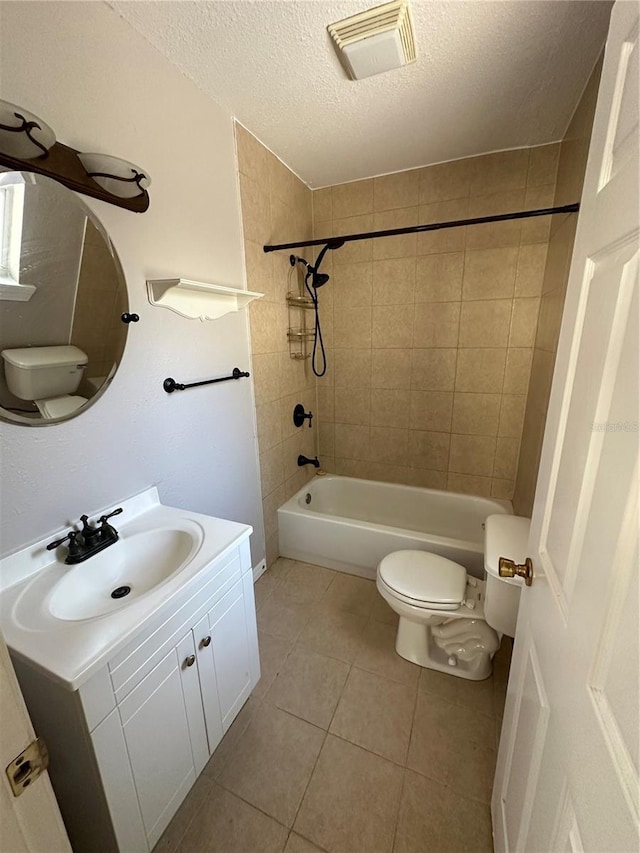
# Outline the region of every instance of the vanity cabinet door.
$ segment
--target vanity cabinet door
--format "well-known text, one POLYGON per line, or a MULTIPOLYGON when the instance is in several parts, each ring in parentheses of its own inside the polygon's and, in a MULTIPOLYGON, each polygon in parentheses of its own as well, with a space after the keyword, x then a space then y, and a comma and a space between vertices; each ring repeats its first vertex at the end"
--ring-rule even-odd
POLYGON ((223 732, 226 731, 251 692, 251 672, 250 653, 242 581, 240 580, 209 613, 209 621, 212 641, 211 645, 214 662, 223 732))
MULTIPOLYGON (((175 647, 140 683, 118 706, 131 767, 145 830, 150 848, 155 844, 196 778, 192 752, 187 703, 183 690, 181 669, 183 661, 175 647)), ((189 633, 191 653, 194 653, 193 642, 189 633)), ((184 654, 183 640, 178 646, 184 654)))
POLYGON ((223 736, 222 724, 218 694, 218 689, 214 662, 212 642, 209 620, 205 615, 193 630, 199 675, 202 703, 206 724, 206 730, 209 754, 213 753, 223 736))

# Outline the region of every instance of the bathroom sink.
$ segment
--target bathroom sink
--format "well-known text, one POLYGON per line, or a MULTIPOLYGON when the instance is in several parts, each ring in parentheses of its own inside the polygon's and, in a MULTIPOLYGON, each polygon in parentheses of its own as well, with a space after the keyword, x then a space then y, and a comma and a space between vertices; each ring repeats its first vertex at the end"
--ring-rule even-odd
POLYGON ((56 619, 71 621, 90 619, 103 616, 121 608, 150 592, 166 582, 183 567, 200 543, 196 531, 180 529, 157 529, 140 532, 120 540, 97 555, 69 570, 54 586, 48 602, 49 613, 56 619))

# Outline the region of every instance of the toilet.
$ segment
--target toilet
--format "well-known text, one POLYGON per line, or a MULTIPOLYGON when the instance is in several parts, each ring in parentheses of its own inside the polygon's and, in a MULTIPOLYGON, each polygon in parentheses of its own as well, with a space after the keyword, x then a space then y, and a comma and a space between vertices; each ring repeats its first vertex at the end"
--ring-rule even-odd
POLYGON ((4 361, 6 383, 10 392, 19 399, 31 401, 35 403, 43 419, 50 420, 68 416, 86 403, 87 399, 74 393, 78 388, 88 361, 87 355, 80 348, 70 345, 20 348, 4 350, 1 354, 4 361))
POLYGON ((470 576, 462 565, 442 556, 425 551, 409 550, 396 551, 383 558, 378 566, 376 581, 377 589, 389 605, 399 616, 396 650, 399 655, 421 666, 472 680, 481 680, 491 676, 493 656, 499 647, 502 634, 514 637, 522 582, 520 578, 501 578, 497 570, 500 556, 523 563, 527 555, 530 519, 504 514, 496 514, 486 518, 484 547, 485 567, 484 581, 470 576))

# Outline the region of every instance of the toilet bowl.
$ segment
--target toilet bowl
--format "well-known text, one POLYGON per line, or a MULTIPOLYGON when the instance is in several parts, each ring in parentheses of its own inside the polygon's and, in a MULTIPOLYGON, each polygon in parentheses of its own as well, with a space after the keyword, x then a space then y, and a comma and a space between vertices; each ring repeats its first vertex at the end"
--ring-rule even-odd
POLYGON ((43 419, 49 420, 68 416, 84 405, 87 401, 87 398, 77 395, 65 395, 63 396, 37 400, 34 401, 43 419))
POLYGON ((529 519, 505 515, 488 516, 485 526, 485 581, 469 576, 462 565, 433 553, 413 550, 396 551, 383 558, 377 569, 376 584, 378 591, 399 617, 396 650, 401 656, 421 666, 472 680, 481 680, 490 676, 492 669, 492 657, 500 646, 501 635, 508 632, 513 637, 519 602, 521 579, 500 579, 498 572, 499 555, 522 562, 528 543, 529 519))

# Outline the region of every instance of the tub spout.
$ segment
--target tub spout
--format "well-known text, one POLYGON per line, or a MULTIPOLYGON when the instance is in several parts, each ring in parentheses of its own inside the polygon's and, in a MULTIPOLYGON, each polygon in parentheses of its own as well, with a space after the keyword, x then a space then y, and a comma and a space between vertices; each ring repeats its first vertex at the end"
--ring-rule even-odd
POLYGON ((299 455, 298 458, 297 463, 300 468, 308 464, 312 464, 316 468, 320 468, 320 463, 317 456, 312 459, 308 458, 303 455, 299 455))

